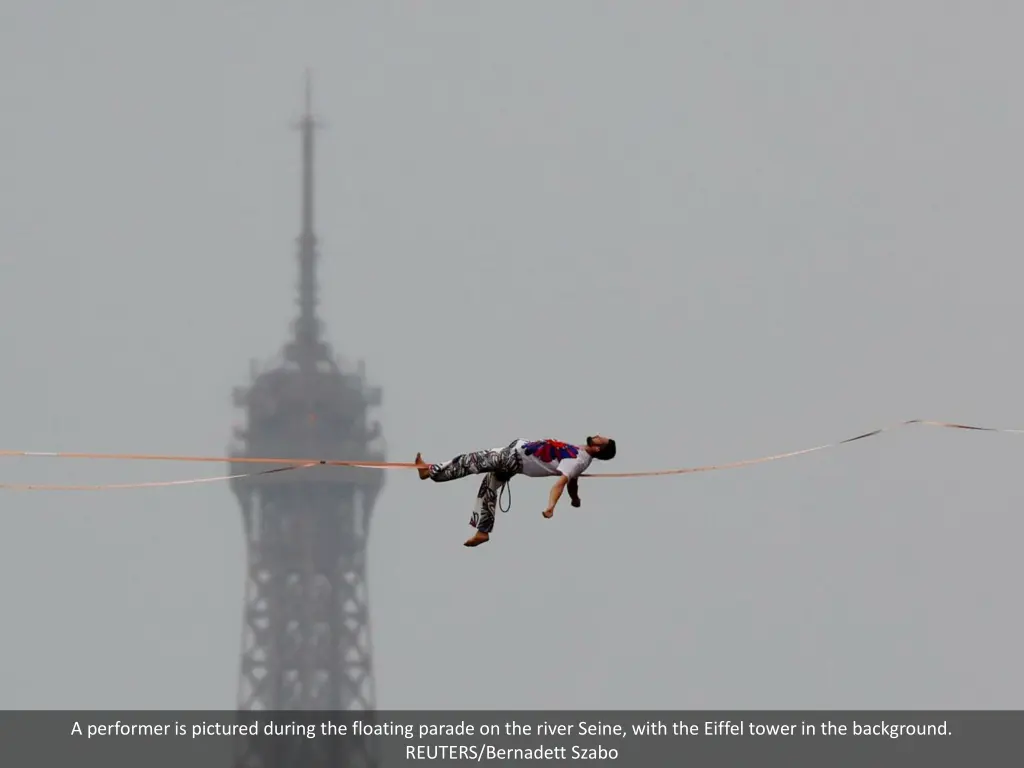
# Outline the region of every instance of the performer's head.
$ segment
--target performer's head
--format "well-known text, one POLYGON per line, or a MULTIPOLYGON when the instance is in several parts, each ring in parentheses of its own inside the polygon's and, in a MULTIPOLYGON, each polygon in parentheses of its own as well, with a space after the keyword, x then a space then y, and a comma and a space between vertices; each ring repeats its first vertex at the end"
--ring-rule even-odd
POLYGON ((616 444, 613 439, 600 435, 587 436, 587 444, 586 449, 588 453, 596 459, 601 460, 611 460, 616 455, 616 444))

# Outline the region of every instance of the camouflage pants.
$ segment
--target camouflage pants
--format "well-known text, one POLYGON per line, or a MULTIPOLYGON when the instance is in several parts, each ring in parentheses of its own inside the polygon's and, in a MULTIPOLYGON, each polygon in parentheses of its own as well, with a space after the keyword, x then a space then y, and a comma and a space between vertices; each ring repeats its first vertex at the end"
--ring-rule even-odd
POLYGON ((463 478, 469 475, 486 474, 480 484, 473 512, 469 524, 482 533, 490 533, 493 529, 495 521, 495 512, 500 491, 512 477, 522 471, 521 458, 515 449, 517 440, 502 448, 472 452, 459 455, 444 463, 430 465, 430 478, 436 482, 444 482, 463 478))

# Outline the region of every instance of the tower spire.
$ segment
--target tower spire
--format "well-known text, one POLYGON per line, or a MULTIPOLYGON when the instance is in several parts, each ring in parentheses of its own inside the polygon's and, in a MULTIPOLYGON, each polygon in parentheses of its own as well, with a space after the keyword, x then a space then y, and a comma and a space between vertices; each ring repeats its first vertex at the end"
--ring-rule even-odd
POLYGON ((299 267, 298 295, 299 315, 294 325, 295 338, 290 346, 289 357, 300 364, 313 363, 322 358, 326 351, 321 340, 321 324, 317 315, 318 293, 316 266, 318 258, 314 219, 315 206, 314 199, 315 188, 314 183, 314 134, 318 124, 312 113, 312 75, 307 69, 305 88, 305 112, 298 125, 302 136, 302 192, 301 231, 298 239, 299 251, 298 255, 299 267))
POLYGON ((306 73, 305 96, 305 110, 300 126, 302 132, 303 156, 302 234, 315 238, 313 231, 314 197, 314 134, 317 124, 312 112, 312 89, 311 74, 308 69, 306 73))

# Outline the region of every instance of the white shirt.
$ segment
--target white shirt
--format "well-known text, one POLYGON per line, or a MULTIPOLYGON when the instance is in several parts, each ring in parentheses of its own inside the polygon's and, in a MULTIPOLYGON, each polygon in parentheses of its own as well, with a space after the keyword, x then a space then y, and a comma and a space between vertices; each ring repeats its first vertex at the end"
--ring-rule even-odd
POLYGON ((563 475, 572 480, 583 474, 592 462, 593 457, 581 447, 549 439, 534 441, 519 439, 516 444, 516 450, 522 460, 523 474, 530 477, 545 477, 563 475))

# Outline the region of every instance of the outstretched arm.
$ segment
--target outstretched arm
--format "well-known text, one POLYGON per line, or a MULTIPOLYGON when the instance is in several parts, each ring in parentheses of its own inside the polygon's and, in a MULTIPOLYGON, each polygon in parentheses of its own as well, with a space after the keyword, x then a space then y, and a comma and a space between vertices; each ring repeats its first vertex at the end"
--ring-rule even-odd
POLYGON ((548 508, 543 513, 544 517, 549 518, 553 516, 554 510, 566 486, 569 482, 569 478, 562 474, 555 482, 550 492, 548 508))
POLYGON ((567 490, 573 507, 579 507, 581 503, 578 490, 578 478, 571 478, 567 484, 567 490))

